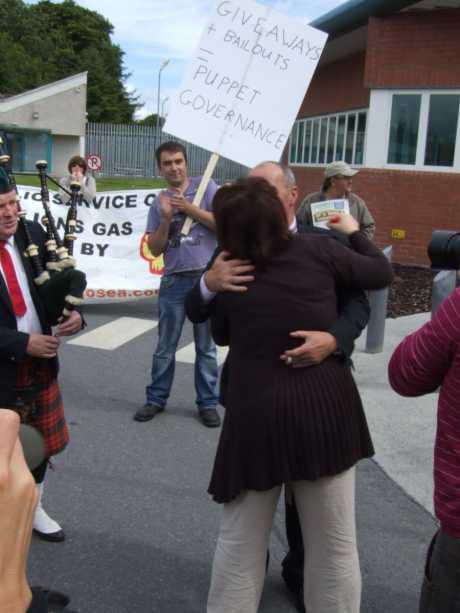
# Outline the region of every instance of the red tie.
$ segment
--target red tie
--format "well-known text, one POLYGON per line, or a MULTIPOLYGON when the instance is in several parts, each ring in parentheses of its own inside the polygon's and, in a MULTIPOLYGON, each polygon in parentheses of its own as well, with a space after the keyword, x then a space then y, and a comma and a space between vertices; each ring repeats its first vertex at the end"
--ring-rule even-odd
POLYGON ((25 314, 27 309, 21 288, 18 281, 12 259, 6 247, 6 240, 0 240, 0 261, 2 266, 14 312, 17 317, 21 317, 25 314))

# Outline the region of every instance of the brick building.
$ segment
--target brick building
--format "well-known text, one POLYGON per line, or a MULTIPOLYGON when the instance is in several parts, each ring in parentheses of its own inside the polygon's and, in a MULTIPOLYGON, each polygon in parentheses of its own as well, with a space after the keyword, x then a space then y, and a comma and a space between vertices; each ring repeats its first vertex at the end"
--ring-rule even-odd
POLYGON ((420 2, 397 0, 351 0, 316 20, 312 25, 329 33, 329 39, 292 131, 287 155, 297 178, 302 196, 319 188, 322 182, 324 165, 334 160, 344 159, 360 171, 354 180, 353 190, 364 198, 377 223, 376 239, 379 245, 394 244, 394 260, 402 263, 429 264, 426 249, 433 229, 460 229, 460 0, 424 0, 420 2))

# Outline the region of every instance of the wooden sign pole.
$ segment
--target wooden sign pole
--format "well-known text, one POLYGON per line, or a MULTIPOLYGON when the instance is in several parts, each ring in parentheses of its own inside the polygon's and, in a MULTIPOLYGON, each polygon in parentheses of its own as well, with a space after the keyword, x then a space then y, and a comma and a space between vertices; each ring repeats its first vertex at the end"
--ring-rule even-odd
MULTIPOLYGON (((220 156, 216 153, 213 153, 210 158, 207 166, 205 171, 203 175, 199 186, 193 200, 192 205, 199 207, 202 199, 209 183, 220 156)), ((183 236, 187 236, 189 233, 192 225, 194 221, 191 217, 187 217, 182 228, 181 233, 183 236)))

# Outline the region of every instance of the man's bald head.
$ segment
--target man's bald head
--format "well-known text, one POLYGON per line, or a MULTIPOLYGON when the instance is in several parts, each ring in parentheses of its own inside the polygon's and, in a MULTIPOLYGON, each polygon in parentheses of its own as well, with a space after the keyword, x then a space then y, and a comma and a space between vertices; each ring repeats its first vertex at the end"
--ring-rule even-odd
POLYGON ((296 204, 298 196, 298 192, 294 174, 288 166, 277 162, 270 161, 266 161, 254 167, 249 173, 249 177, 263 178, 273 186, 277 191, 284 208, 289 226, 293 223, 295 216, 296 204))

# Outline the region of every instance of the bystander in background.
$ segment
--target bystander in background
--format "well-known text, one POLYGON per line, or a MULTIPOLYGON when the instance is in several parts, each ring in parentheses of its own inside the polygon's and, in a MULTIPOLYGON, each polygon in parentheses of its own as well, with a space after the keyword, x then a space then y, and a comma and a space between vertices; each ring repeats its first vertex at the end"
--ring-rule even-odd
POLYGON ((325 171, 325 178, 320 191, 309 194, 303 200, 297 212, 297 220, 299 224, 308 225, 313 225, 311 204, 334 199, 347 199, 349 203, 349 212, 358 222, 360 226, 360 230, 364 232, 368 238, 372 240, 375 232, 375 222, 365 203, 361 198, 351 191, 352 183, 352 177, 356 175, 358 171, 351 168, 343 161, 337 161, 326 166, 325 171))
POLYGON ((68 166, 69 174, 61 179, 59 183, 63 189, 59 189, 59 194, 64 204, 67 203, 70 198, 70 184, 75 181, 80 184, 80 192, 87 203, 91 203, 96 195, 96 182, 94 177, 86 174, 87 166, 85 159, 80 156, 73 156, 69 161, 68 166))

